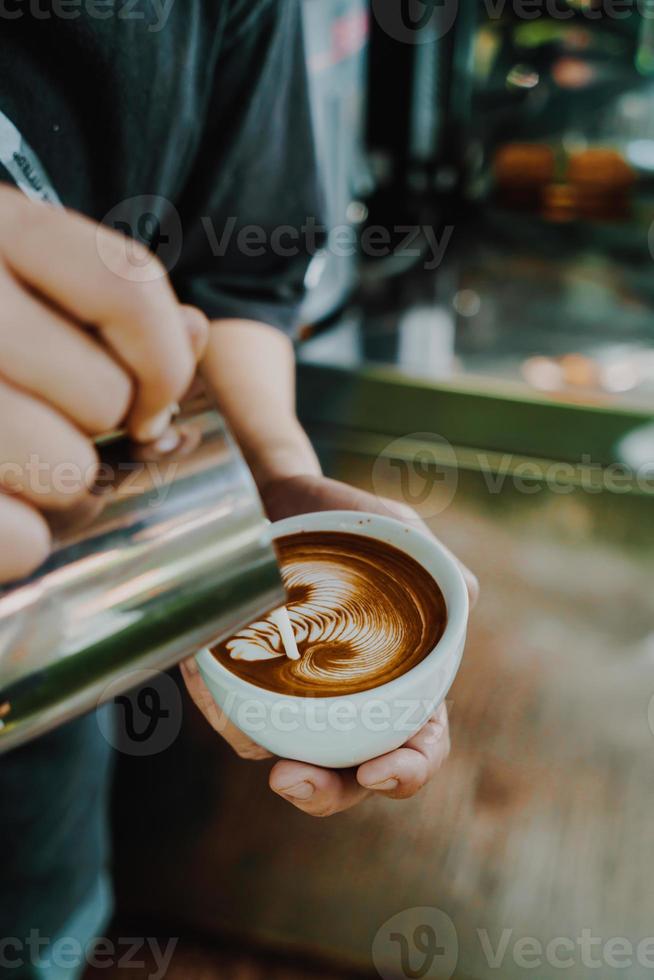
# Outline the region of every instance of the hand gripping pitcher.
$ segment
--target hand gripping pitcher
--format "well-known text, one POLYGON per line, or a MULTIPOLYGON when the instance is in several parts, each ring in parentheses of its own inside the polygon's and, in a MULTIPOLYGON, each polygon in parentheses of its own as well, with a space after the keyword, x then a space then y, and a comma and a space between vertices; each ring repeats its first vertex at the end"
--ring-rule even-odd
POLYGON ((188 402, 173 425, 175 435, 159 448, 136 446, 120 435, 97 440, 101 463, 99 477, 84 520, 65 526, 53 519, 54 548, 48 561, 29 578, 0 588, 0 752, 20 744, 92 708, 133 684, 134 669, 165 669, 210 643, 220 640, 284 602, 285 594, 254 481, 220 414, 202 397, 188 402))

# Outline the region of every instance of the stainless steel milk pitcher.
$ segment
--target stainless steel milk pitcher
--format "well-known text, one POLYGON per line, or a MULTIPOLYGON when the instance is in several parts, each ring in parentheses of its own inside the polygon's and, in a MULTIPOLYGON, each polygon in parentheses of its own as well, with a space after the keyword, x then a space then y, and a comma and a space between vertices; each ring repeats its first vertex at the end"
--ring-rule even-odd
POLYGON ((174 434, 162 448, 138 447, 123 438, 108 439, 98 445, 102 464, 93 505, 96 512, 81 526, 56 530, 55 548, 47 563, 29 578, 0 590, 0 751, 13 747, 99 704, 108 685, 113 696, 130 685, 130 673, 137 668, 167 668, 208 643, 216 641, 284 602, 284 591, 261 505, 252 477, 221 416, 204 400, 187 405, 173 425, 174 434))

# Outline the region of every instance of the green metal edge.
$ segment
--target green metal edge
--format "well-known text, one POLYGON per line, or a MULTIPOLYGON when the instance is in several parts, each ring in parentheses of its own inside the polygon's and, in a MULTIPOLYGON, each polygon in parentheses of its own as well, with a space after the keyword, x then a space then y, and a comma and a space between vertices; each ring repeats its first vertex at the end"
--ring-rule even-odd
POLYGON ((558 402, 542 398, 464 390, 456 386, 410 378, 391 369, 368 367, 353 369, 300 362, 298 373, 298 411, 306 425, 339 425, 394 437, 430 432, 455 445, 578 463, 585 457, 595 464, 606 465, 619 461, 618 444, 629 433, 651 421, 652 415, 645 411, 629 410, 616 406, 592 406, 558 402))

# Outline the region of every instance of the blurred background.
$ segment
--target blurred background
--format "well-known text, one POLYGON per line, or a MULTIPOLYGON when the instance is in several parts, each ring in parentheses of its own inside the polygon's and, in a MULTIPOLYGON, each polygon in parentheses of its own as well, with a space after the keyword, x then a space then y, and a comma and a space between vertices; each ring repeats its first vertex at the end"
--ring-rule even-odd
POLYGON ((654 931, 651 859, 654 849, 654 548, 654 6, 651 0, 304 0, 307 60, 332 235, 309 269, 305 326, 299 347, 299 409, 330 474, 411 504, 478 575, 483 587, 464 664, 450 697, 454 753, 440 777, 412 801, 373 801, 324 822, 306 818, 267 792, 267 764, 237 761, 186 703, 183 735, 168 751, 149 758, 119 758, 114 810, 118 912, 115 935, 181 936, 168 977, 249 978, 422 977, 448 979, 651 976, 654 961, 639 953, 625 972, 625 943, 635 951, 654 931), (446 953, 427 960, 417 940, 431 921, 446 953), (398 959, 397 929, 418 945, 403 966, 398 959), (582 936, 599 937, 589 958, 582 936))

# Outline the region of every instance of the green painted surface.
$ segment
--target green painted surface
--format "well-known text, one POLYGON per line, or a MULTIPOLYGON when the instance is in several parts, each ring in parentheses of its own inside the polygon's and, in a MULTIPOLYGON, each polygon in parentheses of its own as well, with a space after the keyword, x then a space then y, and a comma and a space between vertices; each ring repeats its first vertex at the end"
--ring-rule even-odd
POLYGON ((358 370, 301 363, 298 378, 298 404, 301 417, 308 427, 327 425, 395 437, 428 432, 446 439, 453 445, 580 464, 585 457, 594 464, 608 465, 619 460, 618 446, 622 438, 651 420, 649 413, 609 406, 588 406, 509 394, 493 394, 411 379, 390 369, 366 368, 358 370))

